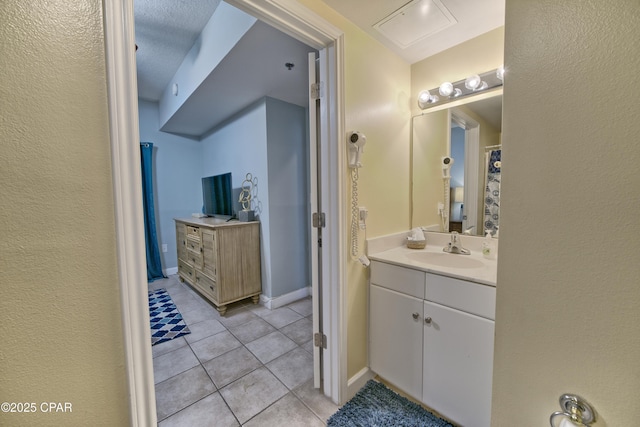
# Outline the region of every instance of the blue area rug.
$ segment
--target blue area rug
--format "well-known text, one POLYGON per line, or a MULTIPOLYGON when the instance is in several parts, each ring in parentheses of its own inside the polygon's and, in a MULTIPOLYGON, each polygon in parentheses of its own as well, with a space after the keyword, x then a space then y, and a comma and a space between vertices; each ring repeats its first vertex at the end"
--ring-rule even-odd
POLYGON ((190 333, 189 329, 167 291, 163 288, 158 290, 149 292, 149 299, 150 317, 152 346, 190 333))
POLYGON ((399 395, 377 381, 369 380, 364 387, 357 392, 355 396, 330 417, 327 423, 328 427, 448 427, 454 427, 451 423, 439 418, 427 411, 419 405, 399 395))

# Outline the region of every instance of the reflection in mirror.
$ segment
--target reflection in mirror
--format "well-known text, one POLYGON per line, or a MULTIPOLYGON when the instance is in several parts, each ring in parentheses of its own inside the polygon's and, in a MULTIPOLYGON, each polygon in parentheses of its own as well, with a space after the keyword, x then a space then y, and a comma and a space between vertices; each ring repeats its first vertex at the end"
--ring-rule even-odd
POLYGON ((499 223, 499 210, 502 115, 502 90, 480 100, 470 99, 450 107, 424 113, 412 118, 412 160, 412 228, 420 226, 433 231, 466 231, 470 234, 483 235, 487 230, 496 236, 499 223), (450 168, 445 167, 443 160, 446 156, 454 160, 450 168))

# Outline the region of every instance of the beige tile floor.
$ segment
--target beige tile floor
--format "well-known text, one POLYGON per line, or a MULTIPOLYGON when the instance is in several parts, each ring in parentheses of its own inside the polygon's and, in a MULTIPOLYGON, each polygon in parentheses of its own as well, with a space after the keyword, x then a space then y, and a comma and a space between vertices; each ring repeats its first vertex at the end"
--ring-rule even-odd
POLYGON ((190 334, 152 347, 158 422, 159 427, 186 426, 190 427, 263 426, 325 426, 327 420, 339 407, 313 388, 311 299, 307 298, 271 311, 260 305, 255 305, 249 300, 231 305, 224 317, 220 316, 216 309, 175 276, 149 283, 149 290, 164 288, 168 291, 190 329, 190 334))

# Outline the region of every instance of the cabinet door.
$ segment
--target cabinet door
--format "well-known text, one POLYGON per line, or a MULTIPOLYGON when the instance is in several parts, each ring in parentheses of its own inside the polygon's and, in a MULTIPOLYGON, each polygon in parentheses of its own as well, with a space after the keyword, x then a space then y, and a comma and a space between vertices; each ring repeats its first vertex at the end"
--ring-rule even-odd
POLYGON ((416 399, 420 399, 422 392, 422 378, 423 300, 393 291, 374 285, 370 285, 370 329, 369 333, 370 357, 370 368, 380 376, 416 399))
POLYGON ((177 254, 177 258, 186 261, 186 232, 185 225, 181 223, 176 223, 176 240, 177 254))
POLYGON ((203 272, 216 282, 217 279, 217 244, 216 237, 217 231, 208 229, 203 229, 202 232, 203 264, 203 272))
POLYGON ((494 332, 494 322, 490 320, 426 301, 424 307, 425 326, 424 332, 423 403, 459 424, 466 427, 486 427, 490 426, 494 332))

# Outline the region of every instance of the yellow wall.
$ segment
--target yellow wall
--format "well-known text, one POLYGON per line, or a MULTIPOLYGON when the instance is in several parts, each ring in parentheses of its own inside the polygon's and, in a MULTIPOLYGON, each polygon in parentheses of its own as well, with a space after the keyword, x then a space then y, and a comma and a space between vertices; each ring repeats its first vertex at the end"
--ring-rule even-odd
POLYGON ((550 413, 559 410, 558 399, 562 393, 575 392, 593 404, 600 417, 594 427, 637 426, 640 413, 638 398, 640 390, 640 230, 640 172, 640 151, 639 56, 638 52, 640 4, 635 0, 621 0, 612 4, 594 0, 560 2, 548 0, 532 2, 506 0, 506 11, 504 112, 501 222, 498 276, 492 426, 511 426, 517 413, 519 427, 548 425, 550 413))
POLYGON ((2 53, 2 77, 0 81, 0 165, 0 264, 2 291, 0 302, 0 324, 2 328, 0 350, 0 402, 36 402, 37 414, 0 413, 0 425, 125 426, 129 417, 116 260, 102 24, 101 1, 48 2, 23 0, 0 2, 2 53), (70 402, 72 412, 54 414, 41 412, 40 402, 70 402))
MULTIPOLYGON (((301 3, 340 29, 345 33, 345 123, 347 131, 358 130, 366 135, 367 141, 362 158, 363 167, 359 171, 358 193, 360 206, 365 206, 369 211, 367 222, 367 238, 408 230, 409 226, 409 131, 410 65, 322 2, 315 0, 300 0, 301 3)), ((349 379, 368 365, 367 355, 368 323, 367 309, 368 297, 367 291, 368 271, 348 255, 347 263, 348 273, 346 310, 348 334, 347 357, 348 361, 347 374, 349 379)), ((350 212, 351 179, 347 182, 345 206, 350 212)), ((360 253, 364 252, 364 233, 360 235, 360 253)), ((349 236, 345 234, 345 239, 350 242, 349 236)), ((346 138, 344 142, 346 154, 346 138)))

